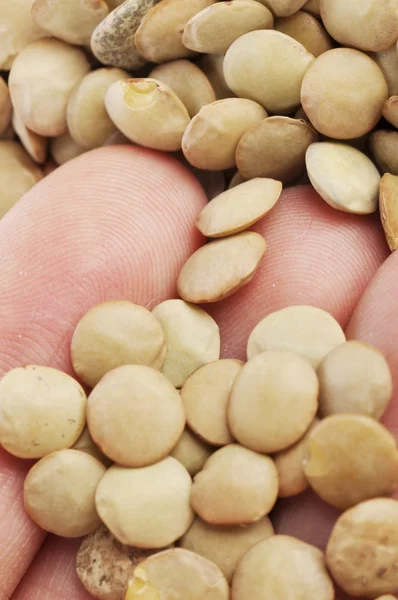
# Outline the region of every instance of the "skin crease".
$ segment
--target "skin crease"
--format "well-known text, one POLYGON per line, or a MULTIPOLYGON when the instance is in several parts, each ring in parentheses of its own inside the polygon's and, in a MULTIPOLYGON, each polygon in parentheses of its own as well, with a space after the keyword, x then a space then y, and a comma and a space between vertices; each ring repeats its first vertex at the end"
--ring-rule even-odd
MULTIPOLYGON (((124 146, 103 148, 84 155, 60 168, 39 184, 0 221, 0 254, 3 260, 0 275, 0 375, 17 365, 35 362, 70 371, 68 347, 74 326, 87 309, 100 301, 125 298, 152 308, 156 303, 175 295, 175 281, 181 265, 204 240, 194 228, 195 217, 205 203, 204 194, 194 178, 172 158, 138 148, 124 146)), ((291 304, 313 304, 331 312, 348 331, 349 337, 368 341, 385 352, 392 368, 396 390, 398 381, 398 356, 393 346, 398 334, 398 312, 394 305, 398 291, 397 260, 395 254, 390 256, 377 217, 358 217, 333 211, 308 186, 287 189, 272 212, 253 229, 265 235, 269 246, 261 269, 247 287, 210 309, 222 329, 222 357, 245 358, 246 341, 251 328, 268 313, 291 304)), ((46 537, 24 514, 21 494, 24 475, 28 466, 0 450, 0 600, 87 600, 91 597, 83 590, 74 573, 77 541, 46 537)), ((338 512, 307 492, 298 497, 281 501, 273 514, 278 532, 293 535, 323 548, 338 512)), ((384 418, 391 430, 398 432, 398 399, 384 418)), ((348 598, 341 594, 337 600, 348 598)))

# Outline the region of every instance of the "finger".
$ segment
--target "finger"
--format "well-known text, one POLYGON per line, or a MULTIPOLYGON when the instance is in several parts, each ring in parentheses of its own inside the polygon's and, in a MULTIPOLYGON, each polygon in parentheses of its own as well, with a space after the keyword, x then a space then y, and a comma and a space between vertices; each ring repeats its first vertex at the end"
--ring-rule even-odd
MULTIPOLYGON (((181 265, 203 240, 193 226, 194 218, 205 202, 204 194, 194 178, 175 160, 138 148, 115 147, 93 151, 58 169, 30 192, 0 223, 0 254, 2 261, 0 280, 0 373, 22 364, 37 363, 71 371, 68 349, 73 328, 83 313, 94 304, 104 300, 125 298, 150 307, 175 293, 175 281, 181 265)), ((0 598, 8 598, 40 545, 43 535, 23 512, 21 492, 26 467, 0 450, 0 598)))

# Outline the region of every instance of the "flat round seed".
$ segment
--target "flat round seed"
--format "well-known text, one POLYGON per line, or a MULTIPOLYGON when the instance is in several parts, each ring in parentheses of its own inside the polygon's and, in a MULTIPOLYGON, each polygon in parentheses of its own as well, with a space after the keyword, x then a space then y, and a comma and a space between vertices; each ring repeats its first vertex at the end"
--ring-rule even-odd
POLYGON ((383 105, 388 96, 387 84, 380 68, 370 57, 359 51, 347 48, 337 48, 321 54, 309 67, 303 79, 301 91, 301 103, 311 122, 317 131, 331 138, 340 139, 351 139, 359 137, 372 130, 380 118, 383 105))
POLYGON ((398 148, 398 132, 386 130, 379 130, 371 133, 369 145, 370 151, 378 167, 382 174, 387 173, 394 175, 398 175, 398 160, 397 156, 398 148))
POLYGON ((380 175, 375 165, 365 154, 347 144, 331 142, 320 142, 311 145, 308 149, 306 155, 307 172, 312 185, 321 197, 333 208, 345 212, 356 214, 370 214, 377 210, 379 188, 380 182, 380 175))
POLYGON ((227 51, 224 62, 224 74, 228 86, 239 96, 253 100, 262 105, 268 111, 279 114, 288 114, 295 110, 300 104, 300 91, 303 78, 314 57, 300 43, 288 36, 278 31, 268 30, 261 30, 247 33, 236 40, 227 51))
POLYGON ((398 129, 398 96, 392 96, 383 104, 382 114, 385 119, 397 129, 398 129))
POLYGON ((244 132, 251 126, 268 116, 266 111, 258 104, 250 100, 239 98, 226 98, 203 107, 187 126, 182 139, 182 149, 187 160, 194 166, 201 169, 216 170, 222 170, 231 168, 235 166, 235 154, 238 143, 244 132))
POLYGON ((313 490, 325 501, 340 509, 345 509, 369 498, 391 494, 398 486, 398 451, 394 437, 385 428, 372 418, 361 415, 347 414, 337 414, 323 419, 310 434, 307 446, 307 454, 304 460, 304 472, 313 490))
POLYGON ((135 45, 135 34, 144 16, 159 0, 127 0, 123 3, 119 2, 119 6, 108 15, 97 27, 94 31, 91 38, 91 49, 94 55, 102 64, 121 68, 129 70, 134 70, 141 67, 146 63, 146 59, 140 54, 135 45))
POLYGON ((135 569, 134 575, 127 588, 125 600, 155 600, 159 598, 166 600, 212 600, 229 600, 229 588, 226 580, 217 565, 203 557, 187 550, 180 548, 174 548, 156 554, 144 560, 135 569))
POLYGON ((127 364, 135 364, 148 366, 160 370, 163 365, 166 354, 166 344, 163 331, 158 322, 148 310, 131 302, 122 300, 102 303, 95 306, 86 313, 79 322, 72 337, 71 346, 71 357, 74 370, 80 379, 90 387, 94 387, 106 373, 119 366, 127 364))
POLYGON ((382 71, 388 86, 389 96, 398 95, 398 56, 396 42, 390 48, 384 51, 373 54, 372 57, 376 62, 382 71))
POLYGON ((108 470, 98 486, 96 494, 96 506, 101 519, 111 532, 121 543, 146 548, 162 548, 173 543, 185 533, 191 525, 194 515, 190 506, 191 478, 185 468, 174 458, 169 457, 151 466, 138 469, 129 469, 114 465, 108 470))
POLYGON ((195 252, 187 261, 180 272, 177 283, 179 295, 188 302, 199 303, 217 302, 229 296, 246 284, 251 281, 264 255, 266 248, 266 243, 263 237, 259 234, 251 232, 243 232, 227 238, 208 243, 195 252))
POLYGON ((82 2, 79 0, 68 0, 68 2, 60 2, 54 3, 53 0, 34 0, 32 5, 31 14, 34 23, 38 26, 45 30, 48 34, 71 44, 84 45, 89 44, 92 32, 95 28, 108 14, 109 10, 108 6, 104 0, 90 0, 82 2))
POLYGON ((398 247, 398 177, 387 173, 381 178, 380 187, 379 204, 381 221, 386 237, 387 243, 392 251, 398 247))
POLYGON ((319 386, 315 371, 306 360, 290 352, 275 352, 271 351, 259 354, 246 363, 234 381, 228 409, 228 422, 232 435, 243 445, 257 452, 270 453, 285 449, 299 440, 310 426, 315 416, 318 406, 317 400, 319 386), (290 378, 285 378, 288 371, 290 378))
POLYGON ((235 444, 230 444, 216 451, 207 461, 203 469, 195 476, 191 494, 191 503, 194 510, 201 518, 209 523, 219 525, 239 525, 250 524, 257 521, 270 512, 274 505, 278 494, 278 479, 275 464, 271 458, 254 452, 235 444))
POLYGON ((11 123, 12 106, 9 92, 8 87, 4 79, 0 75, 0 135, 4 134, 7 129, 11 123))
POLYGON ((336 41, 345 46, 351 46, 366 51, 372 51, 376 52, 386 50, 397 40, 398 16, 398 8, 394 2, 381 3, 377 0, 368 0, 365 7, 362 0, 352 0, 348 3, 343 0, 320 0, 320 7, 321 16, 324 24, 329 33, 336 41))
POLYGON ((72 449, 87 453, 95 458, 100 462, 106 466, 109 467, 112 463, 101 451, 95 444, 91 436, 87 427, 86 427, 78 439, 72 447, 72 449))
POLYGON ((299 11, 290 17, 280 18, 275 21, 275 29, 291 37, 303 45, 313 56, 317 57, 324 52, 333 48, 333 41, 321 23, 313 16, 303 11, 299 11))
POLYGON ((200 68, 188 60, 180 59, 156 66, 148 76, 168 85, 180 99, 187 109, 191 117, 198 113, 202 107, 215 101, 216 97, 214 90, 209 80, 200 68))
POLYGON ((120 69, 112 68, 104 68, 88 73, 75 88, 69 100, 67 110, 67 121, 69 133, 77 145, 87 150, 103 145, 116 129, 105 108, 105 95, 110 85, 116 81, 129 79, 128 73, 120 69))
POLYGON ((157 462, 166 457, 177 443, 184 429, 185 423, 184 407, 179 393, 164 375, 149 367, 140 365, 124 365, 106 374, 96 386, 89 396, 87 408, 87 420, 90 433, 96 443, 107 456, 120 465, 131 467, 143 467, 157 462))
POLYGON ((83 539, 78 550, 76 560, 76 571, 79 578, 88 593, 99 600, 124 600, 127 585, 137 565, 148 557, 157 552, 157 550, 145 550, 123 545, 108 531, 106 527, 102 526, 96 531, 83 539))
POLYGON ((68 132, 52 139, 50 143, 50 154, 52 158, 58 165, 62 165, 86 152, 86 149, 76 144, 68 132))
POLYGON ((240 184, 224 192, 209 202, 199 214, 196 221, 196 226, 206 237, 224 237, 244 230, 265 216, 275 205, 279 198, 282 191, 282 183, 273 179, 256 178, 240 184))
POLYGON ((192 477, 202 469, 206 461, 214 451, 214 448, 212 448, 206 444, 196 436, 186 427, 177 444, 173 449, 169 455, 180 462, 187 470, 192 477))
POLYGON ((233 441, 227 422, 227 407, 230 393, 234 379, 239 372, 243 363, 233 359, 224 359, 204 365, 194 372, 185 382, 181 390, 181 396, 184 406, 188 425, 200 438, 212 445, 220 446, 228 444, 233 441))
POLYGON ((37 163, 42 164, 46 161, 48 141, 45 137, 41 136, 27 128, 19 116, 16 110, 14 110, 12 116, 12 125, 14 130, 23 146, 33 160, 37 163))
POLYGON ((259 322, 249 337, 247 348, 247 356, 249 360, 260 353, 268 351, 287 351, 292 352, 308 360, 315 370, 327 354, 335 348, 346 341, 344 333, 337 321, 328 313, 314 306, 298 306, 291 306, 272 313, 259 322))
POLYGON ((174 151, 180 149, 184 132, 190 119, 187 109, 175 93, 165 84, 149 78, 114 82, 108 89, 105 99, 105 105, 109 115, 116 126, 127 138, 140 145, 163 151, 174 151))
POLYGON ((254 0, 228 0, 230 1, 213 4, 195 15, 188 22, 185 28, 182 40, 184 45, 191 50, 203 53, 224 54, 236 39, 249 31, 272 28, 274 24, 273 15, 267 7, 254 0))
POLYGON ((10 210, 21 198, 26 193, 39 181, 43 178, 43 174, 40 168, 34 162, 20 144, 14 141, 8 140, 0 140, 0 218, 10 210))
POLYGON ((46 456, 33 466, 26 477, 24 485, 24 498, 25 508, 28 514, 42 529, 59 536, 70 538, 86 535, 96 530, 102 524, 95 508, 95 491, 106 470, 105 466, 88 454, 74 450, 61 450, 46 456))
POLYGON ((303 460, 306 454, 306 448, 309 435, 319 421, 316 417, 312 424, 303 437, 296 443, 292 446, 275 454, 274 459, 278 474, 279 484, 279 491, 278 496, 284 498, 294 496, 306 490, 310 486, 304 473, 303 460))
POLYGON ((350 595, 373 598, 379 594, 394 593, 398 587, 398 573, 396 566, 398 559, 398 546, 396 541, 398 536, 398 500, 378 498, 361 503, 343 513, 336 522, 327 545, 326 556, 327 565, 335 581, 350 595))
POLYGON ((78 382, 68 375, 55 369, 35 365, 12 369, 0 381, 0 443, 9 453, 22 458, 40 458, 52 452, 72 446, 79 437, 85 427, 86 395, 78 382))
POLYGON ((335 596, 333 584, 326 570, 323 553, 317 548, 292 537, 283 535, 275 535, 257 544, 244 555, 238 566, 233 579, 232 588, 232 600, 246 600, 251 597, 257 600, 268 600, 271 592, 273 600, 283 600, 287 598, 294 600, 301 600, 301 598, 316 598, 320 600, 333 600, 335 596))
POLYGON ((159 322, 163 329, 167 344, 167 352, 162 371, 165 376, 172 382, 175 387, 180 388, 188 377, 197 369, 203 365, 219 359, 220 353, 220 334, 218 326, 214 319, 202 309, 178 299, 163 301, 153 309, 152 314, 159 322))
POLYGON ((225 80, 223 69, 224 55, 216 55, 213 54, 209 55, 202 55, 196 64, 199 66, 208 78, 216 94, 217 100, 223 99, 234 96, 233 92, 228 87, 225 80))
POLYGON ((239 171, 245 179, 256 177, 267 177, 279 180, 284 184, 289 184, 297 181, 305 174, 305 153, 309 146, 318 140, 318 135, 311 125, 304 121, 281 116, 274 116, 263 120, 246 130, 238 144, 236 152, 236 161, 239 171))
POLYGON ((247 526, 217 526, 207 523, 198 517, 196 517, 191 527, 181 539, 180 542, 181 547, 203 556, 218 565, 229 583, 230 583, 237 565, 246 552, 257 543, 273 535, 274 531, 270 519, 266 516, 252 524, 247 526))
POLYGON ((356 341, 349 341, 333 350, 321 363, 317 372, 320 383, 320 393, 319 402, 321 415, 326 416, 338 413, 350 413, 361 414, 378 419, 383 415, 392 397, 392 376, 387 362, 382 353, 370 345, 356 341))
POLYGON ((142 20, 135 36, 135 41, 138 51, 150 62, 160 63, 179 58, 183 58, 192 55, 192 51, 185 47, 182 41, 183 33, 186 25, 191 18, 202 10, 215 2, 215 0, 190 0, 190 3, 185 0, 163 0, 151 9, 142 20))
POLYGON ((49 39, 35 42, 22 51, 14 61, 9 80, 9 87, 13 104, 24 124, 30 129, 40 135, 53 137, 63 134, 66 129, 66 113, 68 101, 74 87, 89 70, 90 66, 85 55, 82 50, 55 39, 49 39))
POLYGON ((291 15, 295 13, 302 8, 306 1, 307 0, 260 0, 262 4, 268 7, 276 17, 286 17, 291 15))

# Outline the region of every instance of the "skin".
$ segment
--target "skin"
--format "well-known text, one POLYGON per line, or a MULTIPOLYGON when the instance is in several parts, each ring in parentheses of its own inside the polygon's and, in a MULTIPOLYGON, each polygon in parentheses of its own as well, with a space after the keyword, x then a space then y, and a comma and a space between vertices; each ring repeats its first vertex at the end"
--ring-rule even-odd
MULTIPOLYGON (((205 203, 204 195, 194 178, 171 158, 139 148, 120 146, 94 150, 61 167, 36 186, 0 222, 0 255, 2 259, 0 284, 0 325, 0 375, 16 366, 34 362, 71 371, 68 349, 73 328, 87 308, 101 301, 124 298, 151 308, 159 302, 174 296, 176 277, 186 259, 204 241, 194 227, 195 218, 205 203)), ((398 390, 398 354, 395 348, 398 331, 398 254, 389 255, 383 233, 376 216, 359 217, 335 212, 308 187, 288 188, 270 214, 253 228, 266 236, 269 251, 258 274, 249 285, 210 309, 222 329, 222 357, 245 358, 245 346, 250 329, 266 314, 290 304, 314 304, 332 313, 348 331, 348 335, 373 344, 386 354, 393 372, 394 389, 398 390)), ((0 600, 89 600, 90 596, 81 587, 74 572, 77 541, 46 537, 24 514, 22 499, 23 478, 29 466, 0 450, 0 600)), ((338 511, 317 500, 310 491, 296 498, 282 500, 276 512, 275 528, 278 532, 291 535, 324 548, 338 511)), ((382 421, 398 434, 398 401, 396 397, 382 421)), ((347 600, 347 596, 339 595, 337 600, 347 600)))

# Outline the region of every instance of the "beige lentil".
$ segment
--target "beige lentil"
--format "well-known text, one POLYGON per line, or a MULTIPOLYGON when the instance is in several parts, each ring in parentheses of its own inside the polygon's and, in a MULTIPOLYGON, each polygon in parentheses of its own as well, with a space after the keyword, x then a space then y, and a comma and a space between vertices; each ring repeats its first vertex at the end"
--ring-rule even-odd
POLYGON ((320 0, 308 0, 304 5, 302 8, 305 12, 306 11, 315 16, 320 17, 320 0))
POLYGON ((174 458, 168 457, 153 465, 137 469, 130 469, 114 465, 105 474, 98 486, 96 494, 96 506, 101 519, 111 532, 121 543, 144 548, 162 548, 173 543, 188 530, 194 518, 194 514, 190 506, 191 478, 185 468, 174 458))
POLYGON ((247 526, 217 526, 207 523, 198 517, 196 517, 191 527, 181 539, 180 542, 181 547, 201 555, 218 565, 229 583, 231 582, 235 570, 238 563, 245 553, 257 543, 273 535, 273 528, 270 520, 266 515, 254 523, 247 526))
POLYGON ((276 467, 271 458, 257 453, 236 444, 230 444, 216 451, 206 462, 203 469, 194 478, 191 495, 191 504, 196 513, 204 520, 214 525, 239 525, 250 524, 257 521, 270 512, 274 505, 278 494, 278 479, 276 467))
POLYGON ((182 139, 182 149, 187 160, 194 166, 201 169, 220 170, 231 168, 235 166, 235 154, 238 143, 243 133, 251 126, 268 116, 266 111, 257 103, 247 99, 239 98, 226 98, 203 107, 187 126, 182 139))
POLYGON ((227 51, 224 62, 224 73, 227 84, 233 92, 239 96, 253 100, 259 103, 268 111, 279 114, 289 114, 300 106, 300 91, 304 75, 314 58, 301 44, 281 32, 272 30, 261 30, 247 33, 236 40, 227 51))
POLYGON ((0 135, 3 135, 11 123, 11 118, 12 108, 10 96, 9 92, 8 87, 4 79, 0 75, 0 135))
POLYGON ((186 427, 177 444, 173 449, 169 455, 180 462, 187 470, 192 477, 202 469, 206 461, 210 456, 214 450, 197 437, 186 427))
POLYGON ((145 365, 160 370, 164 363, 167 348, 163 331, 158 322, 148 310, 129 301, 121 300, 101 303, 90 309, 81 319, 77 325, 71 341, 71 357, 74 370, 80 379, 90 387, 94 387, 106 373, 119 366, 127 364, 145 365))
POLYGON ((228 87, 225 80, 223 69, 224 55, 219 55, 212 54, 208 55, 204 55, 200 57, 196 64, 199 66, 208 78, 216 94, 216 99, 219 100, 234 96, 233 92, 228 87))
POLYGON ((293 14, 299 10, 305 4, 306 0, 260 0, 262 4, 266 6, 274 13, 276 17, 284 17, 289 16, 293 14))
POLYGON ((380 188, 379 203, 381 222, 385 233, 386 239, 391 251, 395 250, 398 246, 398 177, 387 173, 381 178, 380 188))
POLYGON ((382 353, 370 345, 356 341, 350 341, 341 345, 328 354, 319 367, 317 374, 320 382, 320 393, 319 402, 321 415, 326 416, 338 413, 353 413, 366 415, 378 419, 383 415, 392 397, 392 376, 387 362, 382 353))
POLYGON ((270 10, 262 4, 254 0, 231 0, 227 2, 218 2, 202 10, 189 20, 185 28, 182 40, 186 47, 197 52, 213 54, 224 54, 236 39, 249 31, 272 28, 274 24, 273 16, 270 10))
POLYGON ((239 443, 257 452, 268 453, 283 450, 298 441, 305 433, 314 419, 318 406, 317 400, 319 384, 314 370, 306 360, 290 352, 281 352, 269 351, 257 355, 246 363, 234 381, 228 409, 228 422, 232 434, 239 443), (285 377, 289 372, 289 378, 285 377))
POLYGON ((394 43, 390 48, 382 52, 375 53, 372 56, 382 71, 388 85, 389 96, 398 95, 398 57, 396 44, 394 43))
POLYGON ((391 96, 383 105, 382 113, 384 118, 398 130, 398 96, 391 96))
POLYGON ((31 131, 26 127, 16 111, 14 109, 12 116, 12 125, 15 132, 18 136, 21 143, 32 159, 37 163, 41 164, 45 163, 47 156, 47 150, 48 142, 47 138, 43 137, 32 131, 31 131))
POLYGON ((270 314, 257 324, 249 337, 247 348, 247 356, 249 360, 260 353, 268 351, 287 351, 292 352, 308 360, 315 370, 327 354, 335 348, 346 341, 344 333, 337 321, 328 313, 314 306, 302 306, 298 305, 285 308, 270 314))
POLYGON ((22 146, 15 141, 7 140, 0 140, 0 218, 4 216, 35 184, 43 178, 43 173, 29 156, 22 146))
POLYGON ((109 467, 112 463, 101 451, 95 444, 91 436, 87 427, 86 427, 78 439, 72 447, 72 449, 87 453, 95 458, 100 462, 106 466, 109 467))
POLYGON ((245 600, 252 598, 258 600, 266 600, 270 598, 277 600, 311 598, 319 600, 333 600, 335 596, 333 584, 326 570, 323 553, 317 548, 292 537, 284 535, 276 535, 258 543, 246 553, 238 565, 232 583, 232 600, 245 600))
POLYGON ((178 292, 181 297, 188 302, 199 303, 217 302, 229 296, 246 284, 251 281, 264 255, 266 248, 266 243, 263 237, 259 234, 251 232, 242 232, 229 237, 210 242, 198 250, 190 257, 181 270, 177 282, 178 292))
POLYGON ((320 422, 310 434, 307 446, 307 455, 304 461, 304 472, 313 490, 325 501, 342 510, 369 498, 391 494, 398 486, 398 452, 394 437, 381 425, 375 420, 366 416, 354 414, 338 414, 327 417, 320 422))
POLYGON ((88 454, 74 450, 60 450, 46 456, 33 466, 26 477, 24 485, 24 502, 27 513, 40 527, 49 532, 64 537, 80 537, 96 530, 102 524, 96 511, 94 499, 97 486, 106 471, 105 466, 88 454))
POLYGON ((321 23, 313 16, 303 11, 299 11, 290 17, 280 18, 275 21, 275 29, 291 37, 296 40, 301 44, 315 57, 333 48, 333 41, 321 23))
POLYGON ((263 120, 246 130, 239 142, 236 151, 236 161, 239 171, 245 179, 256 177, 267 177, 279 180, 286 185, 298 181, 305 172, 305 155, 309 146, 318 140, 318 135, 311 125, 304 121, 282 116, 274 116, 263 120))
POLYGON ((398 560, 398 500, 378 498, 363 502, 343 513, 336 522, 330 537, 326 552, 326 559, 328 567, 337 584, 347 593, 351 595, 372 598, 381 594, 394 593, 398 587, 398 571, 396 567, 398 560))
POLYGON ((308 149, 306 155, 307 172, 312 185, 325 202, 335 209, 354 214, 370 214, 377 210, 380 179, 379 172, 371 160, 363 153, 347 144, 331 142, 320 142, 311 145, 308 149))
POLYGON ((86 152, 86 149, 76 144, 76 143, 72 138, 69 133, 65 133, 50 140, 50 154, 52 158, 58 165, 62 165, 86 152))
POLYGON ((163 329, 167 344, 167 351, 162 373, 172 382, 175 387, 180 388, 188 377, 197 369, 203 365, 219 359, 220 353, 220 334, 218 326, 212 317, 202 309, 179 299, 163 301, 153 309, 152 314, 158 321, 163 329))
POLYGON ((369 144, 370 152, 375 162, 382 174, 387 173, 394 175, 398 175, 398 131, 380 130, 371 133, 369 144))

